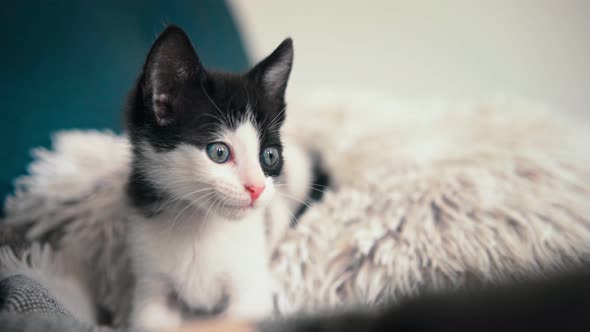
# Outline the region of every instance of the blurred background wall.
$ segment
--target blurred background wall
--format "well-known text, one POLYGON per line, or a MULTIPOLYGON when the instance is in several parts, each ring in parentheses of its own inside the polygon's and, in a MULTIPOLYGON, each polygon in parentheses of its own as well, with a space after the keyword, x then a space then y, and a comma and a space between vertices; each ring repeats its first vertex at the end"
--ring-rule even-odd
POLYGON ((287 1, 265 0, 229 0, 252 59, 258 59, 271 50, 287 35, 294 38, 296 60, 289 92, 293 95, 304 96, 319 88, 332 88, 345 91, 359 89, 377 91, 393 97, 406 99, 439 97, 457 99, 478 99, 506 95, 516 95, 542 102, 581 117, 586 121, 590 119, 590 6, 589 0, 512 0, 482 1, 464 0, 422 1, 383 0, 377 1, 307 0, 287 1))
POLYGON ((167 24, 173 23, 183 27, 192 39, 204 64, 213 68, 241 71, 247 69, 249 63, 234 20, 224 1, 216 0, 105 0, 100 1, 80 0, 59 0, 55 1, 3 1, 0 13, 0 99, 2 103, 0 110, 0 201, 12 188, 13 179, 26 172, 26 167, 31 160, 29 150, 34 147, 49 146, 51 132, 67 129, 109 129, 119 132, 123 129, 123 110, 126 96, 139 74, 146 55, 155 39, 167 24))
POLYGON ((525 97, 570 113, 584 121, 590 121, 590 0, 519 0, 471 1, 465 0, 423 1, 265 0, 134 0, 118 1, 62 0, 57 1, 39 1, 3 2, 0 14, 0 38, 2 45, 0 56, 0 130, 1 134, 0 198, 12 190, 12 179, 26 172, 30 148, 49 145, 51 131, 77 128, 122 129, 122 112, 125 96, 137 75, 152 42, 167 23, 179 24, 190 35, 204 64, 217 69, 243 70, 275 48, 287 36, 294 37, 296 57, 288 97, 303 98, 321 89, 329 89, 349 94, 353 91, 370 92, 400 99, 426 99, 439 98, 455 100, 484 99, 502 95, 525 97))

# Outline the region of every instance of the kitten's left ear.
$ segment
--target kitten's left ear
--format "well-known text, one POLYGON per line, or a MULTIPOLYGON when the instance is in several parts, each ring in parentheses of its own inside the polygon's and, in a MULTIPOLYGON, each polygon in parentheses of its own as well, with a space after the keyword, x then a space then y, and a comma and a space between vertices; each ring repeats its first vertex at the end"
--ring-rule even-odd
POLYGON ((293 43, 291 38, 287 38, 267 57, 256 65, 248 74, 248 76, 255 80, 270 98, 279 98, 283 100, 293 62, 293 43))
POLYGON ((148 108, 153 114, 158 125, 164 126, 174 121, 177 111, 174 107, 184 84, 190 80, 204 75, 205 71, 186 33, 178 27, 171 25, 162 32, 150 50, 144 67, 143 90, 148 108))

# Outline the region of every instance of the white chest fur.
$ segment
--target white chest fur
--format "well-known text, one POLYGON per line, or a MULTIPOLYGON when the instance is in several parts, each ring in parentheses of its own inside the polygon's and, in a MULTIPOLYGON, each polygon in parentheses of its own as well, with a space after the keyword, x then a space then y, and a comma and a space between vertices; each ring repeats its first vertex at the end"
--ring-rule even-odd
POLYGON ((130 241, 134 271, 137 278, 132 323, 137 326, 147 328, 171 327, 179 324, 182 320, 181 314, 169 306, 169 296, 172 291, 176 292, 188 307, 208 311, 217 306, 224 296, 228 297, 229 303, 226 313, 232 317, 243 318, 260 318, 270 314, 272 310, 272 303, 267 263, 268 257, 264 225, 264 211, 252 211, 250 215, 240 220, 226 220, 216 216, 211 216, 204 222, 198 217, 174 221, 175 215, 164 215, 148 220, 133 220, 130 241))

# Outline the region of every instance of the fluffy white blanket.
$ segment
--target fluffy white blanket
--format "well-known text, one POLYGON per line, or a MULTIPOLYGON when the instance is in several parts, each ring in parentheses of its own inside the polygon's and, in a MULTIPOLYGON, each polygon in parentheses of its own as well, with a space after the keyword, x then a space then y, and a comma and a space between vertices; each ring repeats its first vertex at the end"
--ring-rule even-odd
MULTIPOLYGON (((279 308, 284 312, 360 303, 378 303, 387 298, 397 299, 424 291, 451 288, 483 282, 496 282, 532 274, 543 274, 590 261, 590 153, 585 145, 590 141, 587 129, 539 106, 515 101, 500 101, 478 105, 440 103, 402 104, 367 96, 362 98, 290 106, 285 134, 304 148, 321 154, 334 183, 320 203, 314 204, 300 220, 296 228, 288 231, 272 258, 272 267, 278 281, 277 294, 279 308)), ((131 282, 123 239, 126 231, 123 187, 128 173, 129 152, 126 139, 111 133, 92 131, 69 131, 55 134, 52 150, 37 149, 28 175, 18 180, 18 192, 6 201, 7 222, 25 227, 30 240, 50 242, 63 259, 77 265, 77 278, 99 304, 124 316, 131 282)))

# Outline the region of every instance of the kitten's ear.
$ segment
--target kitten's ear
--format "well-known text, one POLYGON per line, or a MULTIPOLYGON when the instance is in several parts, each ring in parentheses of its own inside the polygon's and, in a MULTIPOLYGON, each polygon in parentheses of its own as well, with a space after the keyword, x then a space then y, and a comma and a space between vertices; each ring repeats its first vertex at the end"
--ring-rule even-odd
POLYGON ((287 38, 267 57, 256 65, 248 74, 252 78, 255 80, 270 98, 279 98, 283 100, 293 62, 293 43, 291 38, 287 38))
POLYGON ((193 47, 186 33, 181 29, 175 26, 169 26, 159 36, 152 47, 148 55, 144 68, 143 89, 144 99, 146 106, 151 107, 157 123, 160 125, 166 125, 174 121, 175 113, 174 105, 179 93, 183 86, 188 80, 204 74, 204 70, 193 47))

